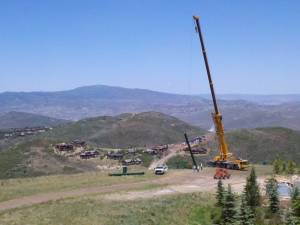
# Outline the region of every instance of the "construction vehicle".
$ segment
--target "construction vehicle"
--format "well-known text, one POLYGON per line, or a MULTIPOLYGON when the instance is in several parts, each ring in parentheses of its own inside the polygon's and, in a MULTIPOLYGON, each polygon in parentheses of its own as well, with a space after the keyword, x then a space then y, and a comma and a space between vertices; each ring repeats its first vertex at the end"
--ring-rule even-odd
POLYGON ((229 179, 231 175, 228 173, 227 169, 223 168, 216 168, 216 172, 214 176, 214 179, 229 179))
POLYGON ((239 170, 243 170, 249 166, 248 160, 240 159, 235 158, 229 151, 227 143, 225 137, 224 132, 224 128, 222 120, 222 115, 219 110, 214 89, 213 83, 211 75, 207 56, 203 38, 200 26, 199 17, 197 16, 193 16, 196 26, 196 30, 199 36, 201 47, 202 52, 209 83, 212 98, 214 107, 214 113, 212 113, 212 116, 215 127, 217 137, 219 146, 219 155, 212 160, 208 162, 208 166, 239 170))

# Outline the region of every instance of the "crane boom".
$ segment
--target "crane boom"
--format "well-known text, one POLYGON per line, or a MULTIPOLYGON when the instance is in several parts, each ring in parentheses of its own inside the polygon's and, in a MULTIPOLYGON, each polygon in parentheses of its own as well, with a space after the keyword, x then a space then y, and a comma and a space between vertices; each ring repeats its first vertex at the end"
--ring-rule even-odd
POLYGON ((212 79, 210 69, 206 52, 204 41, 201 30, 199 19, 199 17, 195 16, 192 17, 194 18, 196 25, 197 33, 198 33, 201 46, 202 53, 204 58, 205 66, 207 73, 208 78, 211 92, 212 97, 215 111, 215 114, 219 114, 218 106, 217 103, 214 88, 212 79))
POLYGON ((224 128, 222 120, 222 115, 219 110, 217 103, 215 92, 210 70, 207 56, 203 37, 200 26, 199 17, 193 15, 196 25, 196 29, 199 36, 201 47, 208 79, 212 98, 214 107, 214 113, 212 113, 213 122, 214 122, 219 145, 219 154, 213 160, 208 163, 211 167, 212 166, 222 167, 230 169, 243 170, 249 166, 248 160, 234 158, 232 154, 229 151, 224 132, 224 128))
POLYGON ((228 158, 231 154, 229 153, 227 144, 225 139, 223 122, 222 121, 222 116, 218 108, 215 92, 210 70, 208 60, 204 43, 203 35, 202 34, 199 19, 200 18, 196 16, 192 16, 195 21, 196 25, 196 29, 199 36, 201 47, 202 52, 205 64, 205 66, 209 83, 212 98, 214 106, 215 111, 212 115, 215 126, 216 132, 218 138, 220 155, 216 157, 216 160, 221 160, 223 161, 228 159, 228 158))

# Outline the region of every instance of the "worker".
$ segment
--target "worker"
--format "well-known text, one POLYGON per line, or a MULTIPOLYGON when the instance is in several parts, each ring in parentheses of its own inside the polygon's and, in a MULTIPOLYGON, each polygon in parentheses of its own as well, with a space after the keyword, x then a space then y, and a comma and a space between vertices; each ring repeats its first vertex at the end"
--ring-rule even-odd
POLYGON ((201 162, 200 164, 200 166, 201 172, 203 170, 203 166, 201 162))
POLYGON ((194 164, 193 166, 192 169, 193 167, 193 172, 195 172, 197 168, 196 167, 194 164))

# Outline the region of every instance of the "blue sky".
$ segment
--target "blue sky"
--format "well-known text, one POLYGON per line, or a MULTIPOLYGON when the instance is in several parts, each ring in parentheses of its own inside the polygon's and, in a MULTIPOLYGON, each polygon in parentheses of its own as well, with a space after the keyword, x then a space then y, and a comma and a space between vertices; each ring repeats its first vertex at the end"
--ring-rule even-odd
POLYGON ((32 0, 20 1, 11 0, 0 2, 0 91, 50 91, 70 89, 80 86, 99 84, 150 89, 169 92, 192 94, 205 93, 209 91, 198 39, 194 29, 192 15, 196 14, 200 16, 214 82, 218 93, 283 94, 300 92, 300 0, 230 0, 112 0, 108 1, 76 0, 50 0, 46 1, 32 0))

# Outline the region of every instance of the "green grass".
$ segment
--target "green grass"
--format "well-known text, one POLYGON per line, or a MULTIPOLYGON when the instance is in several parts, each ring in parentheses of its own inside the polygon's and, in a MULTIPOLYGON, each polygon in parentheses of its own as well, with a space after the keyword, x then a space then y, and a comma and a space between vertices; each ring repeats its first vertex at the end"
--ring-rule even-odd
POLYGON ((0 179, 16 178, 23 177, 31 177, 43 175, 47 175, 39 171, 35 171, 34 169, 29 167, 27 161, 31 156, 35 157, 36 153, 37 152, 31 151, 31 147, 42 147, 49 146, 52 142, 49 140, 38 138, 33 138, 29 137, 26 141, 13 145, 9 148, 5 150, 0 151, 0 179))
POLYGON ((16 146, 14 147, 4 151, 0 152, 0 179, 4 178, 8 178, 18 176, 25 176, 23 175, 27 172, 22 164, 23 160, 23 154, 18 146, 16 146))
MULTIPOLYGON (((191 157, 190 154, 185 154, 187 155, 177 155, 169 159, 167 162, 168 167, 172 169, 191 169, 193 166, 193 162, 191 157)), ((196 161, 199 166, 201 162, 204 164, 204 159, 208 158, 207 157, 206 155, 204 156, 194 155, 196 161)))
POLYGON ((211 196, 204 194, 183 194, 181 195, 169 196, 137 201, 115 202, 111 202, 100 200, 95 200, 95 198, 81 198, 57 201, 25 208, 10 210, 0 214, 0 224, 11 225, 81 225, 85 224, 92 225, 177 225, 205 225, 212 224, 211 218, 213 201, 211 196))
POLYGON ((148 180, 154 179, 155 175, 151 173, 147 173, 143 176, 134 176, 116 177, 112 177, 108 176, 108 173, 100 172, 87 172, 89 173, 84 173, 69 175, 60 175, 44 176, 33 178, 12 179, 4 180, 0 181, 0 201, 3 201, 11 199, 35 194, 53 192, 71 190, 73 190, 81 188, 97 186, 97 187, 113 185, 114 184, 120 184, 131 183, 148 180))

